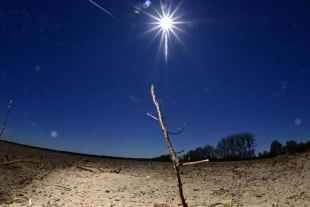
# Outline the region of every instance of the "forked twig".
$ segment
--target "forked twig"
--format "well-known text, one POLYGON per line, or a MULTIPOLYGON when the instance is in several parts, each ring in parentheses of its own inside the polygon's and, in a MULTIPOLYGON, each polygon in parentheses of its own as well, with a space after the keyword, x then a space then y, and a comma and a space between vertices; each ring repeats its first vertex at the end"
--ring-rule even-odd
POLYGON ((0 133, 0 137, 1 136, 5 128, 7 120, 9 115, 12 102, 12 99, 9 103, 7 112, 6 117, 4 121, 4 123, 2 129, 0 133))

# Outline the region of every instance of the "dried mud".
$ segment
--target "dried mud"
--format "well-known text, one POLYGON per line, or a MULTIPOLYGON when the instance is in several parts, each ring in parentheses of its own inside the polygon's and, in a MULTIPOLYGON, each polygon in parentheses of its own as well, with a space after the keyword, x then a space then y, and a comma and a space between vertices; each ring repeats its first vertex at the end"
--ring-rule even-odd
MULTIPOLYGON (((141 206, 146 207, 158 204, 175 207, 180 205, 177 188, 177 183, 171 163, 100 158, 88 157, 36 149, 0 141, 0 206, 38 206, 42 207, 79 206, 99 206, 132 207, 141 206)), ((183 188, 187 203, 192 207, 206 206, 213 203, 232 200, 232 206, 255 207, 279 207, 285 206, 310 207, 310 152, 302 154, 281 156, 275 159, 229 162, 212 162, 182 167, 181 176, 184 183, 183 188)))

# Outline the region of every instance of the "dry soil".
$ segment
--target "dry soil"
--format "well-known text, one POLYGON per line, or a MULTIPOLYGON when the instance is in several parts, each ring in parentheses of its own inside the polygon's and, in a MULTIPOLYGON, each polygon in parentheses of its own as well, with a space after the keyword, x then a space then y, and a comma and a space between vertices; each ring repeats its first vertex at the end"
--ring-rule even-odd
MULTIPOLYGON (((58 207, 62 206, 71 207, 87 206, 92 207, 109 207, 152 207, 157 205, 175 207, 180 206, 180 200, 178 196, 177 183, 171 162, 170 163, 87 157, 37 149, 0 141, 0 206, 13 207, 19 206, 58 207)), ((182 167, 181 171, 184 193, 186 200, 190 207, 206 206, 210 204, 219 202, 232 201, 232 206, 255 207, 310 207, 310 152, 301 154, 281 156, 275 159, 229 162, 211 162, 182 167)), ((228 206, 229 202, 217 206, 228 206)))

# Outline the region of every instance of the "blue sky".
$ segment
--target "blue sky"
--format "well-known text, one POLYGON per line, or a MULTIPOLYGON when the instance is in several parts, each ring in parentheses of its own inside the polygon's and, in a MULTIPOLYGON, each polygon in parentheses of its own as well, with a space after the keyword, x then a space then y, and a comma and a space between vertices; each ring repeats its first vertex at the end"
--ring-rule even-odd
MULTIPOLYGON (((157 32, 143 33, 155 26, 147 23, 155 21, 142 12, 136 13, 133 5, 150 14, 154 14, 154 7, 159 9, 159 0, 153 0, 151 8, 143 9, 143 1, 138 0, 118 1, 94 1, 112 14, 118 19, 112 17, 87 0, 79 1, 13 1, 0 2, 0 116, 4 119, 9 100, 13 100, 10 116, 2 139, 19 143, 55 149, 93 154, 130 157, 154 157, 167 153, 167 147, 158 122, 146 115, 150 113, 156 115, 156 111, 150 95, 150 87, 154 83, 168 130, 177 131, 186 121, 187 127, 182 134, 171 138, 175 151, 188 150, 207 144, 215 146, 220 139, 234 133, 249 132, 256 134, 257 144, 257 151, 268 150, 272 140, 276 139, 284 144, 286 140, 306 141, 310 140, 310 39, 310 5, 309 1, 229 0, 218 1, 200 0, 184 0, 175 15, 183 15, 177 20, 187 23, 178 26, 183 32, 176 30, 180 40, 172 36, 169 45, 167 63, 162 48, 158 54, 159 38, 154 39, 157 32)), ((180 1, 172 0, 172 8, 176 8, 180 1)))

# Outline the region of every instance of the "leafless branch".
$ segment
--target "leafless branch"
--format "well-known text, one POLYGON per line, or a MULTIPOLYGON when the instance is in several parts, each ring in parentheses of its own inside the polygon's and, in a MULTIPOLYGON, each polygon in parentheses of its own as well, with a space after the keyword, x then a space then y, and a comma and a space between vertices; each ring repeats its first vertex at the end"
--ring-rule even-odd
POLYGON ((175 152, 175 154, 179 154, 185 151, 186 150, 183 150, 179 152, 175 152))
POLYGON ((81 166, 77 165, 76 167, 82 170, 88 171, 94 173, 95 173, 97 172, 93 170, 90 168, 94 168, 98 170, 100 172, 105 173, 109 172, 107 173, 114 173, 119 174, 122 169, 120 168, 116 170, 117 169, 103 169, 99 167, 91 165, 87 165, 81 166))
POLYGON ((153 119, 158 120, 160 120, 158 118, 148 113, 147 114, 147 115, 152 117, 153 119))
POLYGON ((96 172, 88 168, 87 168, 80 166, 75 166, 78 168, 82 170, 88 171, 93 173, 97 173, 96 172))
POLYGON ((55 186, 60 187, 68 191, 71 191, 71 188, 64 186, 56 184, 55 185, 55 186))
POLYGON ((5 128, 6 124, 9 114, 12 102, 12 99, 9 103, 7 112, 6 117, 4 121, 4 123, 2 129, 0 133, 0 137, 1 136, 5 128))
POLYGON ((180 168, 179 170, 180 164, 179 160, 177 157, 175 151, 174 151, 171 143, 169 138, 169 134, 165 126, 164 121, 160 107, 155 95, 155 89, 153 85, 151 87, 151 94, 158 113, 160 125, 165 137, 166 143, 170 152, 175 172, 177 178, 179 194, 182 204, 183 207, 188 207, 188 205, 185 200, 183 193, 182 184, 180 174, 180 168))
MULTIPOLYGON (((179 154, 185 151, 183 149, 182 151, 176 152, 175 153, 175 154, 179 154)), ((167 152, 170 152, 168 149, 167 152)))
POLYGON ((21 160, 16 160, 8 161, 0 163, 0 165, 7 165, 16 163, 20 162, 24 162, 39 163, 44 163, 41 161, 36 161, 29 159, 25 160, 23 159, 19 159, 21 160))
POLYGON ((54 186, 59 187, 65 189, 63 190, 71 191, 71 188, 61 185, 57 184, 51 185, 45 184, 41 184, 44 186, 54 186))
POLYGON ((179 164, 182 166, 191 165, 202 163, 210 161, 207 159, 205 160, 198 161, 192 162, 183 163, 179 164))
POLYGON ((176 135, 181 134, 184 130, 186 126, 186 124, 185 122, 181 130, 177 132, 173 133, 175 132, 167 132, 172 135, 176 135))

